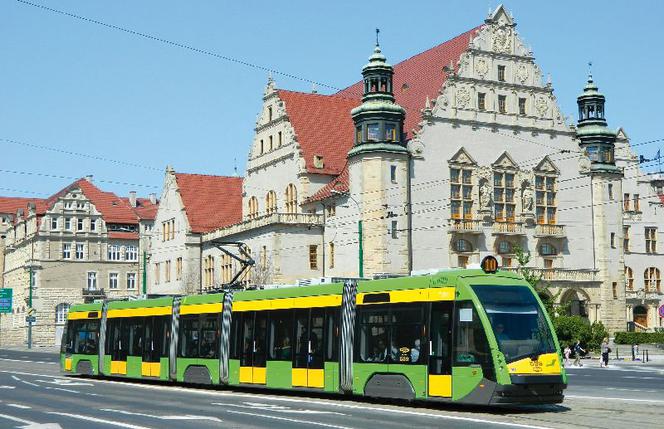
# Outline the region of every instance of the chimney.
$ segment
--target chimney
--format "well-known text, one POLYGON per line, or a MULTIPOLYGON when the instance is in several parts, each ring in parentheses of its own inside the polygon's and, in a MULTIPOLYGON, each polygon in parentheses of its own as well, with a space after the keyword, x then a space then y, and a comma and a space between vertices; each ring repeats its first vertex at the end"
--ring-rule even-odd
POLYGON ((129 194, 129 202, 132 208, 133 206, 133 208, 137 207, 136 191, 130 191, 129 194))
POLYGON ((152 205, 153 203, 153 205, 157 203, 156 195, 155 193, 150 193, 149 195, 149 199, 152 205))
POLYGON ((34 202, 28 202, 27 206, 28 210, 28 214, 30 215, 34 215, 36 211, 36 206, 34 202))
POLYGON ((88 182, 93 183, 93 175, 86 175, 85 178, 88 182))

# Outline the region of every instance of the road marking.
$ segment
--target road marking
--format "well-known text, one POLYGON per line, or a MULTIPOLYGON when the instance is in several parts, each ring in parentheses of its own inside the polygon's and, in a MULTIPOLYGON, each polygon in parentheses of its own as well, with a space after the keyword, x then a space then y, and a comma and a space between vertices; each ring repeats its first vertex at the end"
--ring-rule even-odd
POLYGON ((34 363, 52 365, 56 365, 60 363, 58 362, 52 362, 38 361, 24 360, 18 359, 4 358, 0 358, 0 361, 16 362, 23 363, 34 363))
POLYGON ((29 425, 35 425, 39 424, 39 423, 32 421, 4 414, 0 414, 0 418, 4 418, 5 419, 10 420, 29 425))
POLYGON ((37 382, 45 383, 49 384, 53 384, 64 387, 85 386, 93 386, 93 384, 91 383, 76 382, 68 379, 63 379, 53 378, 53 380, 51 381, 39 379, 35 380, 37 382))
POLYGON ((48 414, 58 415, 67 417, 89 421, 97 423, 101 423, 130 429, 151 429, 151 428, 143 426, 134 425, 127 423, 118 422, 109 420, 101 419, 90 416, 69 413, 59 412, 48 412, 48 414))
POLYGON ((40 387, 37 384, 26 381, 23 380, 13 375, 11 377, 15 380, 25 384, 30 385, 36 387, 40 387))
POLYGON ((21 429, 63 429, 61 428, 63 427, 56 423, 48 423, 44 424, 35 424, 27 426, 25 426, 21 429))
POLYGON ((22 409, 31 409, 32 407, 24 405, 11 403, 7 403, 4 405, 11 407, 22 409))
POLYGON ((604 397, 587 396, 575 395, 567 395, 566 393, 565 397, 568 398, 584 399, 601 400, 610 400, 630 402, 658 403, 664 404, 664 401, 660 400, 640 399, 626 398, 604 397))
POLYGON ((0 384, 0 389, 15 389, 15 386, 1 385, 0 384))
POLYGON ((220 423, 224 421, 216 417, 210 416, 188 415, 159 416, 142 413, 133 412, 122 410, 103 408, 99 411, 113 412, 122 414, 126 415, 130 415, 146 417, 163 420, 208 420, 220 423))
POLYGON ((326 414, 345 415, 345 414, 333 411, 300 410, 293 409, 289 407, 271 404, 260 403, 250 402, 244 402, 245 405, 234 404, 228 403, 213 403, 213 405, 218 405, 226 407, 232 407, 250 409, 266 411, 270 411, 282 413, 301 414, 326 414))
POLYGON ((621 388, 607 387, 604 389, 608 390, 625 391, 636 392, 651 393, 655 393, 659 391, 655 390, 651 390, 635 389, 621 388))
POLYGON ((78 391, 69 389, 61 388, 46 386, 42 386, 46 389, 49 390, 53 390, 64 391, 70 393, 80 394, 80 392, 78 391))
POLYGON ((270 419, 283 421, 287 421, 293 423, 298 423, 306 425, 322 426, 323 427, 339 429, 352 429, 346 426, 341 426, 329 424, 307 420, 301 420, 284 417, 267 415, 261 414, 238 411, 224 410, 223 412, 234 414, 245 415, 270 419))

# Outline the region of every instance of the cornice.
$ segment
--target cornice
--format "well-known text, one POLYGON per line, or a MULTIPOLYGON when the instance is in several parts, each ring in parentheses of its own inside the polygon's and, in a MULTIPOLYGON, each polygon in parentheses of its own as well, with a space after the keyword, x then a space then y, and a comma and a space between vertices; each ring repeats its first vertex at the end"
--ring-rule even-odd
MULTIPOLYGON (((467 125, 473 127, 479 127, 493 130, 496 129, 503 129, 508 131, 538 134, 555 135, 575 137, 575 132, 570 130, 561 130, 553 128, 549 129, 544 129, 537 127, 520 125, 518 124, 502 124, 494 122, 490 122, 468 119, 453 118, 433 116, 427 120, 430 122, 448 123, 456 126, 459 125, 467 125)), ((463 111, 473 111, 464 109, 463 111)))
MULTIPOLYGON (((247 175, 261 169, 278 163, 292 158, 294 159, 295 155, 294 151, 289 151, 281 155, 280 155, 265 161, 257 165, 247 168, 247 175)), ((259 160, 269 154, 271 153, 269 152, 254 158, 250 160, 253 162, 259 160)), ((286 145, 280 147, 285 148, 291 145, 286 145)))
POLYGON ((450 83, 465 83, 477 85, 486 85, 506 90, 511 90, 532 91, 540 94, 553 95, 553 87, 543 87, 519 84, 507 82, 474 78, 468 77, 454 76, 456 77, 448 79, 450 83))
POLYGON ((254 129, 255 133, 258 133, 270 127, 278 125, 283 122, 290 122, 288 117, 286 114, 264 124, 256 127, 254 129))

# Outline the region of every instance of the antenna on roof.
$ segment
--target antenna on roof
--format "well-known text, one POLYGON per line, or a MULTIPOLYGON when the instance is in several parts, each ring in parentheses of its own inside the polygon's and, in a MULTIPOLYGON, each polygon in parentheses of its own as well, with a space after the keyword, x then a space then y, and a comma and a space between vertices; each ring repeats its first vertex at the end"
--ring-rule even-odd
POLYGON ((592 81, 592 61, 589 61, 588 64, 588 80, 591 81, 592 81))
POLYGON ((239 177, 237 163, 237 158, 234 158, 234 177, 239 177))
POLYGON ((376 28, 376 46, 379 46, 379 32, 380 32, 379 28, 376 28))

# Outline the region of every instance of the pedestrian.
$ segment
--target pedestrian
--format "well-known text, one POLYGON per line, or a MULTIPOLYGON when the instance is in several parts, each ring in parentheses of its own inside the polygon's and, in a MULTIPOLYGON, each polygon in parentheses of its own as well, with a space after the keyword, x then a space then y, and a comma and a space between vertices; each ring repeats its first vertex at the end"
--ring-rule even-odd
POLYGON ((574 347, 575 359, 573 365, 576 366, 583 366, 580 362, 581 354, 586 352, 585 351, 580 345, 580 340, 577 340, 575 345, 574 347))
POLYGON ((569 366, 569 360, 571 353, 571 349, 569 345, 569 344, 565 346, 564 353, 564 365, 562 366, 566 367, 569 366))
POLYGON ((609 353, 610 355, 611 349, 609 346, 609 339, 605 337, 601 345, 601 352, 600 367, 608 367, 609 353))

